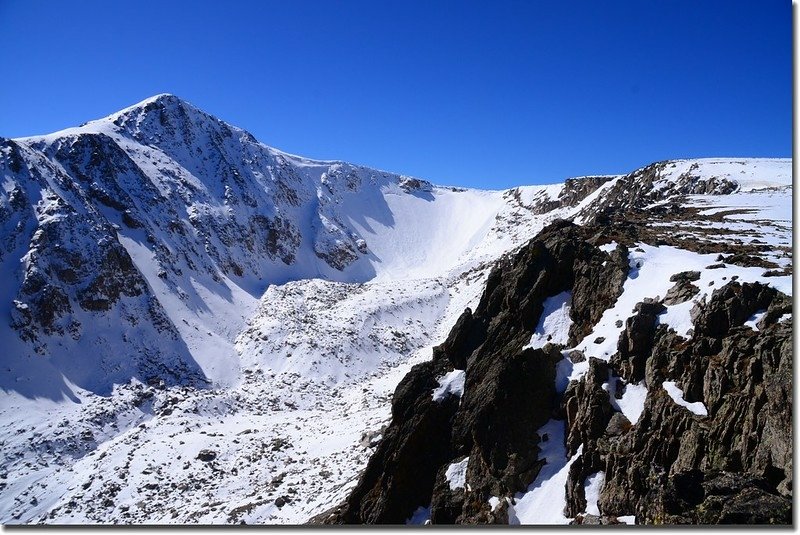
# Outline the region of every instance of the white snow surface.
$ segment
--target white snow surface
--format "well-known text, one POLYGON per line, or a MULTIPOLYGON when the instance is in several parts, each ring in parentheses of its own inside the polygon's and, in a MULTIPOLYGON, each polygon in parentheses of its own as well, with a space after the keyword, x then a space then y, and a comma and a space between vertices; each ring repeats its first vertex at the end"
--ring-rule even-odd
POLYGON ((765 310, 760 310, 755 313, 746 321, 745 321, 744 325, 756 331, 760 330, 757 325, 760 320, 764 317, 767 311, 765 310))
POLYGON ((584 482, 584 491, 587 504, 586 513, 599 516, 600 512, 598 506, 598 500, 604 484, 605 482, 605 472, 599 471, 587 477, 584 482))
MULTIPOLYGON (((0 222, 4 242, 0 254, 0 313, 6 318, 27 309, 16 293, 28 270, 42 259, 37 245, 54 229, 70 251, 96 251, 109 242, 119 242, 144 282, 141 296, 125 297, 104 313, 81 310, 72 298, 77 335, 40 335, 45 356, 23 341, 6 320, 0 323, 5 356, 0 374, 0 441, 3 445, 0 523, 299 524, 340 502, 353 487, 390 416, 390 398, 397 384, 413 365, 429 359, 467 305, 475 309, 493 262, 523 245, 555 218, 571 218, 599 199, 620 179, 615 176, 577 205, 536 214, 534 204, 560 199, 564 184, 486 191, 441 187, 420 180, 342 162, 309 159, 280 151, 172 96, 159 95, 110 116, 52 134, 13 141, 32 174, 0 165, 0 208, 13 216, 0 222), (136 366, 149 359, 168 369, 189 366, 201 384, 149 384, 136 366), (71 155, 85 163, 97 150, 116 153, 116 175, 100 171, 82 181, 57 154, 71 155), (90 186, 108 190, 112 199, 124 200, 138 223, 127 225, 121 211, 92 199, 90 186), (277 244, 269 244, 274 232, 257 234, 252 224, 278 224, 277 244), (32 209, 14 213, 11 200, 21 191, 32 209), (156 329, 151 317, 162 315, 173 336, 156 329)), ((669 274, 688 269, 701 270, 699 300, 737 274, 741 281, 762 280, 791 295, 791 276, 760 279, 763 268, 704 269, 715 259, 675 248, 643 246, 630 252, 635 266, 620 298, 579 346, 589 356, 609 359, 620 333, 614 321, 630 317, 634 303, 667 292, 669 274)), ((758 205, 760 211, 724 217, 746 233, 757 230, 761 239, 791 247, 791 160, 714 160, 678 163, 737 181, 741 192, 730 196, 691 196, 692 202, 710 211, 758 205)), ((563 422, 551 421, 538 431, 551 437, 540 445, 548 465, 508 511, 513 521, 524 523, 568 523, 563 516, 564 484, 570 463, 563 449, 563 422)), ((569 294, 550 297, 531 343, 567 341, 569 294)), ((628 385, 617 406, 635 424, 644 385, 628 385)), ((465 372, 456 369, 442 378, 440 395, 462 395, 465 372)), ((687 306, 675 305, 660 320, 686 335, 687 306)), ((559 363, 559 388, 581 374, 584 364, 559 363)), ((422 504, 410 521, 429 522, 430 508, 422 504)), ((782 266, 792 259, 775 257, 782 266)))
POLYGON ((451 490, 455 490, 459 488, 465 488, 466 482, 466 473, 469 460, 469 456, 458 462, 450 464, 446 470, 445 476, 451 490))
POLYGON ((696 402, 690 403, 685 401, 683 392, 674 381, 665 381, 662 385, 663 389, 667 391, 672 400, 677 404, 687 409, 696 415, 701 416, 708 416, 708 410, 702 402, 696 402))
POLYGON ((623 413, 628 420, 634 425, 636 424, 643 411, 646 398, 648 392, 647 387, 643 381, 638 384, 632 383, 624 384, 624 389, 621 398, 617 400, 617 382, 622 380, 609 372, 609 381, 603 384, 602 388, 608 392, 611 405, 616 410, 623 413))
POLYGON ((571 292, 566 291, 544 300, 543 305, 544 309, 528 346, 535 349, 543 347, 546 343, 561 344, 567 344, 569 336, 569 330, 572 324, 569 314, 571 303, 571 292))
POLYGON ((449 396, 454 395, 460 398, 463 394, 466 375, 464 370, 455 369, 438 379, 439 386, 434 389, 432 395, 433 401, 440 402, 449 396))
POLYGON ((618 245, 616 241, 611 241, 610 243, 599 246, 599 249, 603 251, 603 252, 610 253, 616 249, 618 245))
MULTIPOLYGON (((475 307, 492 261, 526 242, 551 220, 565 212, 537 216, 502 192, 442 188, 401 176, 339 162, 325 162, 293 156, 258 143, 247 134, 169 96, 160 96, 79 128, 17 141, 26 156, 46 167, 45 155, 90 138, 107 139, 129 159, 130 172, 116 180, 137 207, 143 228, 125 226, 115 211, 102 207, 102 215, 115 224, 117 237, 185 345, 175 351, 192 360, 209 383, 207 389, 149 386, 136 379, 102 383, 103 363, 95 364, 88 356, 118 353, 126 336, 147 346, 139 352, 152 355, 171 350, 165 339, 132 330, 119 337, 113 330, 117 318, 85 314, 80 324, 98 327, 81 338, 103 344, 76 349, 69 339, 54 338, 50 343, 51 359, 36 358, 5 322, 0 327, 13 357, 2 372, 6 389, 0 409, 9 483, 0 499, 0 520, 7 522, 55 521, 59 522, 298 523, 334 504, 352 487, 390 413, 389 395, 414 363, 429 359, 432 346, 442 342, 465 306, 475 307), (294 225, 298 242, 291 263, 250 252, 237 228, 257 209, 269 218, 280 217, 294 225), (192 139, 164 134, 145 108, 163 102, 170 122, 183 116, 192 126, 192 139), (200 148, 205 156, 218 150, 245 180, 222 186, 212 160, 196 156, 200 148), (365 250, 340 271, 319 257, 344 243, 365 250), (100 505, 110 491, 94 474, 117 474, 124 484, 111 509, 100 505), (210 466, 194 458, 203 446, 216 451, 214 479, 204 476, 210 466), (241 276, 221 264, 230 260, 241 268, 241 276), (274 499, 284 495, 294 499, 279 508, 274 499), (180 491, 182 507, 165 496, 180 491), (208 480, 201 488, 188 482, 199 476, 208 480), (231 227, 233 238, 213 234, 231 227)), ((2 194, 9 195, 19 184, 31 190, 47 188, 38 222, 28 223, 28 229, 60 218, 58 195, 66 195, 60 185, 64 172, 54 167, 43 185, 4 171, 2 194)), ((19 281, 25 241, 1 261, 4 280, 19 281)), ((12 303, 14 286, 3 286, 3 303, 12 303)), ((119 315, 133 316, 132 304, 119 315)), ((451 392, 459 392, 457 373, 451 392)), ((131 320, 146 326, 141 314, 131 320)))
POLYGON ((566 505, 565 485, 571 464, 579 457, 582 451, 582 444, 572 457, 567 460, 564 442, 565 423, 560 420, 551 420, 536 432, 541 436, 547 434, 549 440, 539 443, 540 450, 539 458, 546 461, 533 483, 528 488, 526 492, 515 494, 515 505, 508 505, 509 524, 526 524, 549 525, 568 524, 572 520, 564 515, 564 509, 566 505))

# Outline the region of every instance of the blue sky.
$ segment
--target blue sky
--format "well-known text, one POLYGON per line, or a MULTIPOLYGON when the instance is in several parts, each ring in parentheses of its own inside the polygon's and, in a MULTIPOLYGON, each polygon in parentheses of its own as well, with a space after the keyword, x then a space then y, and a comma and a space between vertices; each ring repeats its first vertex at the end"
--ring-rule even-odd
POLYGON ((543 1, 502 2, 376 1, 104 1, 0 0, 0 47, 3 51, 4 75, 0 90, 0 136, 13 137, 50 132, 102 116, 158 93, 172 92, 210 113, 251 132, 261 141, 290 152, 318 158, 336 158, 430 179, 438 183, 489 188, 560 181, 567 177, 593 173, 620 173, 657 160, 682 157, 723 156, 791 156, 791 4, 787 1, 543 1))

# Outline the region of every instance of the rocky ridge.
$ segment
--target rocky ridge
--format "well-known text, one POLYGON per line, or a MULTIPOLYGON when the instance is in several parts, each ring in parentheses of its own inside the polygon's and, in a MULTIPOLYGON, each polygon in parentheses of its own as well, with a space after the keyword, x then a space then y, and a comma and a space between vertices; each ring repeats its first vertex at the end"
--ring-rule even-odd
POLYGON ((586 372, 559 389, 559 368, 586 360, 579 351, 561 351, 577 345, 621 293, 630 269, 627 248, 622 242, 612 249, 602 247, 610 235, 620 236, 612 224, 578 226, 559 221, 544 229, 533 241, 491 273, 476 311, 466 310, 430 361, 414 367, 398 386, 393 399, 392 421, 358 484, 342 506, 318 518, 327 523, 405 523, 421 518, 431 523, 515 523, 517 510, 546 462, 540 456, 543 441, 565 441, 566 482, 561 488, 565 517, 575 523, 616 523, 632 517, 640 524, 791 523, 792 469, 792 357, 791 298, 761 283, 728 282, 691 310, 693 330, 686 338, 658 320, 670 305, 685 303, 700 290, 691 284, 700 278, 699 272, 676 272, 670 279, 676 284, 664 298, 648 298, 638 303, 621 328, 615 354, 609 359, 589 358, 586 372), (571 289, 572 293, 570 340, 564 345, 533 348, 526 344, 542 313, 545 299, 571 289), (627 389, 644 387, 646 394, 635 422, 619 407, 627 389), (454 371, 464 375, 463 391, 440 400, 430 394, 454 371), (564 436, 550 436, 542 431, 550 419, 564 422, 564 436), (588 510, 588 481, 600 479, 602 485, 588 510), (465 463, 463 479, 454 488, 450 472, 465 463))

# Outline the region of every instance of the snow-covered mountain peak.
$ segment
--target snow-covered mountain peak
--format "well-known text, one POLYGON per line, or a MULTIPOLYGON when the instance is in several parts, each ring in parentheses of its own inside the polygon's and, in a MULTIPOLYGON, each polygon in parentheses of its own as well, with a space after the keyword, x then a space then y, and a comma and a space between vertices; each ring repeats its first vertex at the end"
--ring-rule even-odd
POLYGON ((196 138, 204 135, 225 138, 234 137, 243 141, 257 143, 253 136, 199 109, 187 102, 171 94, 160 94, 100 120, 114 123, 120 133, 126 134, 140 142, 158 145, 178 142, 192 145, 196 138))
POLYGON ((109 115, 91 122, 100 121, 107 121, 114 122, 123 117, 134 117, 149 113, 155 110, 163 111, 167 113, 174 113, 181 109, 189 109, 197 113, 206 114, 188 102, 173 94, 169 93, 160 93, 147 98, 139 102, 126 107, 109 115))
MULTIPOLYGON (((229 125, 172 96, 160 95, 105 118, 49 135, 3 141, 0 159, 4 187, 0 201, 0 221, 5 239, 0 255, 9 284, 1 299, 13 320, 4 325, 16 359, 48 354, 55 385, 65 376, 81 388, 103 393, 133 377, 145 381, 170 361, 167 369, 191 369, 210 381, 225 384, 239 379, 239 358, 234 342, 269 285, 316 278, 353 283, 444 276, 490 260, 533 235, 542 223, 530 219, 513 230, 494 220, 500 212, 522 210, 508 204, 502 193, 434 187, 429 182, 341 162, 317 161, 289 155, 263 145, 242 130, 229 125), (121 328, 108 327, 101 337, 103 348, 89 351, 85 345, 98 343, 93 326, 119 315, 121 328), (159 350, 168 331, 179 347, 159 350), (87 354, 87 359, 72 359, 74 354, 87 354)), ((69 387, 46 388, 39 384, 41 395, 57 397, 69 387)))
MULTIPOLYGON (((30 520, 48 512, 58 519, 129 519, 170 520, 147 511, 107 513, 98 508, 106 486, 86 487, 66 457, 48 456, 51 443, 93 470, 105 473, 116 452, 135 458, 141 441, 184 434, 188 424, 198 426, 189 443, 200 441, 235 460, 240 453, 239 440, 260 449, 258 427, 285 435, 299 408, 308 411, 308 425, 319 432, 314 448, 290 450, 303 462, 290 469, 280 455, 247 460, 255 482, 267 472, 296 470, 297 479, 274 485, 309 490, 303 480, 325 481, 327 469, 310 456, 353 460, 367 450, 353 448, 363 431, 379 429, 389 410, 385 399, 411 364, 426 359, 467 306, 474 307, 493 265, 518 250, 557 218, 589 223, 624 212, 640 218, 656 237, 670 232, 692 244, 734 221, 746 237, 768 243, 767 261, 784 269, 791 233, 784 210, 791 202, 791 160, 715 159, 660 162, 625 175, 577 177, 558 184, 488 191, 437 186, 427 181, 339 161, 316 160, 281 152, 173 95, 163 94, 84 125, 47 135, 0 141, 0 277, 0 334, 5 352, 0 384, 7 396, 0 413, 10 423, 0 438, 14 453, 2 470, 20 477, 0 509, 0 518, 30 520), (217 447, 207 434, 222 413, 231 418, 239 410, 236 440, 217 447), (55 474, 53 493, 32 505, 26 491, 55 474), (50 430, 51 410, 67 420, 81 418, 80 427, 50 430), (98 500, 82 500, 58 485, 82 488, 98 500), (341 424, 350 430, 340 445, 327 444, 341 424), (47 462, 35 471, 25 459, 42 454, 47 462), (145 422, 154 426, 153 434, 132 430, 145 422), (110 457, 90 454, 99 445, 110 457), (327 417, 333 409, 345 416, 332 420, 327 417), (84 505, 73 511, 73 497, 84 505), (42 447, 29 452, 31 440, 42 447)), ((232 516, 180 516, 181 521, 218 521, 228 518, 301 520, 343 493, 314 488, 320 500, 281 509, 270 501, 249 506, 250 481, 226 475, 220 490, 242 498, 232 516)), ((344 464, 340 484, 357 471, 357 465, 344 464)), ((308 443, 307 430, 297 427, 297 445, 308 443)), ((173 440, 154 447, 172 451, 173 440)), ((143 471, 141 486, 154 484, 143 471)))

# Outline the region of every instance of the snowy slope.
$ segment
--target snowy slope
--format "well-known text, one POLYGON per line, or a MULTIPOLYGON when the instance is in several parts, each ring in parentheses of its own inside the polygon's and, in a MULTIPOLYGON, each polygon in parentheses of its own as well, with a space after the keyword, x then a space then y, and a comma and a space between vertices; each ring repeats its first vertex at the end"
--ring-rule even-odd
MULTIPOLYGON (((564 184, 486 191, 439 187, 421 180, 336 161, 311 160, 280 151, 170 95, 159 95, 110 116, 50 135, 0 141, 0 271, 0 333, 4 346, 0 434, 4 455, 0 475, 0 519, 4 522, 303 522, 345 496, 389 416, 388 397, 412 363, 427 359, 466 306, 474 306, 493 262, 525 243, 554 218, 586 217, 620 194, 618 185, 637 176, 576 178, 564 184)), ((792 180, 785 160, 726 160, 678 162, 658 179, 681 188, 658 185, 659 202, 684 193, 683 184, 742 180, 733 196, 694 195, 690 202, 717 210, 747 204, 751 189, 773 187, 764 209, 785 210, 792 180)), ((773 239, 786 241, 785 221, 773 239)))

